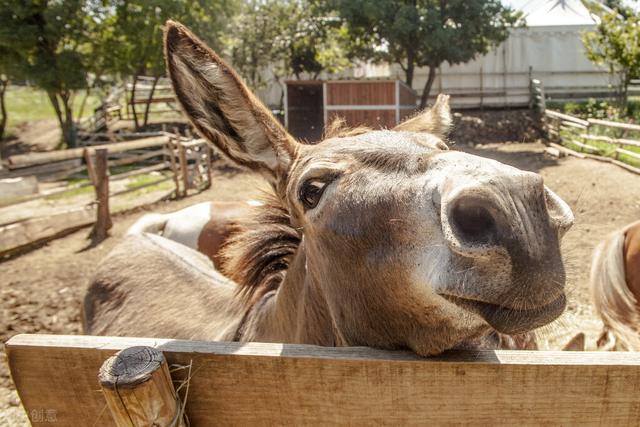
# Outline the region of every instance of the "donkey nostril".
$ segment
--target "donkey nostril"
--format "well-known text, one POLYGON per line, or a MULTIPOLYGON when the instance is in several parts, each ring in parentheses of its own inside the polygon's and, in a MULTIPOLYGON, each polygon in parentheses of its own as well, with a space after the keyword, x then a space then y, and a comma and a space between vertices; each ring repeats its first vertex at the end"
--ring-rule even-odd
POLYGON ((458 236, 458 238, 469 244, 484 244, 491 243, 496 235, 496 224, 492 215, 488 209, 482 205, 482 201, 475 199, 461 199, 456 203, 451 212, 451 221, 458 236))

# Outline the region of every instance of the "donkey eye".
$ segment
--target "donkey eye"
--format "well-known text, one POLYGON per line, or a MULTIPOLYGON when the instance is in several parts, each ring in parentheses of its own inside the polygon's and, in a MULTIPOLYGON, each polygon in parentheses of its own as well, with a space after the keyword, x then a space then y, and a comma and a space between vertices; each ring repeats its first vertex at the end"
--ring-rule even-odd
POLYGON ((320 200, 327 184, 327 182, 318 180, 311 179, 311 180, 305 182, 301 187, 299 191, 299 199, 303 205, 305 209, 312 209, 316 207, 320 200))

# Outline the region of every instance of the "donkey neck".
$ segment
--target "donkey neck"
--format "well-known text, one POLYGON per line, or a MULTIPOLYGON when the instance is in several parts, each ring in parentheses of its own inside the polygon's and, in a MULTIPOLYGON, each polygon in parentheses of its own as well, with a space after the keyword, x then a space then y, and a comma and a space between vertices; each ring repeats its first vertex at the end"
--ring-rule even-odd
POLYGON ((289 267, 283 282, 277 290, 267 293, 251 310, 245 322, 244 330, 240 341, 279 342, 309 344, 328 346, 340 345, 341 341, 333 323, 328 306, 316 282, 307 274, 304 244, 302 242, 289 267))

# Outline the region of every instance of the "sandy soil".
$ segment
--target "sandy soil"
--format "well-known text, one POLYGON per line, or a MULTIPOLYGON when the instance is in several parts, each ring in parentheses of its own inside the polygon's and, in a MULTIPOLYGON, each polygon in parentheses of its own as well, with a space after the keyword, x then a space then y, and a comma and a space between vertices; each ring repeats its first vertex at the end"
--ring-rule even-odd
MULTIPOLYGON (((572 158, 556 159, 545 157, 542 144, 492 144, 475 147, 458 147, 466 151, 497 159, 521 168, 541 173, 546 183, 571 205, 576 216, 576 225, 567 235, 563 246, 569 273, 570 304, 566 313, 559 321, 541 331, 539 337, 543 348, 558 348, 578 331, 586 331, 588 346, 592 346, 600 325, 593 317, 588 301, 587 283, 591 252, 599 240, 611 231, 640 217, 640 177, 610 164, 572 158)), ((87 230, 82 230, 52 242, 44 247, 0 264, 0 338, 3 342, 16 333, 42 333, 75 334, 81 331, 79 309, 84 290, 96 265, 114 245, 131 224, 145 212, 139 212, 117 216, 111 238, 96 247, 88 248, 87 230)), ((158 212, 172 211, 204 200, 244 200, 256 196, 264 185, 260 177, 224 167, 214 175, 214 187, 206 192, 183 200, 158 204, 148 209, 158 212)), ((9 378, 8 369, 2 352, 0 364, 0 420, 7 420, 9 425, 24 425, 26 419, 9 378)))

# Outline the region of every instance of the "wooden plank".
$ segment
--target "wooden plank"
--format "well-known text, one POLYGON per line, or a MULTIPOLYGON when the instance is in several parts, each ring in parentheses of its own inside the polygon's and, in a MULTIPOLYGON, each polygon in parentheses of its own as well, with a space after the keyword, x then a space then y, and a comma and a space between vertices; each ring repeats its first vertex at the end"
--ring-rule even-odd
POLYGON ((593 125, 599 125, 603 126, 616 128, 620 129, 636 131, 640 131, 640 125, 633 124, 627 123, 623 123, 610 121, 598 119, 593 119, 589 118, 588 122, 593 125))
POLYGON ((165 162, 163 162, 158 164, 146 167, 133 170, 119 174, 111 176, 110 179, 112 181, 120 180, 131 177, 149 173, 166 169, 170 166, 165 162))
POLYGON ((621 148, 617 148, 616 151, 616 153, 618 153, 626 155, 634 158, 640 160, 640 153, 635 152, 628 150, 623 149, 621 148))
POLYGON ((46 240, 62 234, 93 223, 95 220, 96 210, 92 208, 80 208, 55 214, 44 217, 34 218, 8 225, 0 228, 0 254, 7 253, 24 246, 46 240))
POLYGON ((167 152, 164 148, 161 149, 134 155, 127 155, 123 157, 119 158, 115 160, 110 160, 109 163, 112 166, 118 166, 127 165, 143 161, 151 158, 165 155, 167 152))
MULTIPOLYGON (((105 399, 98 390, 96 375, 104 359, 129 346, 146 345, 163 351, 169 365, 191 366, 192 371, 186 412, 192 426, 225 425, 299 425, 440 424, 597 425, 636 425, 640 416, 640 353, 509 351, 458 351, 432 358, 421 358, 409 352, 380 351, 361 347, 335 348, 285 344, 203 342, 161 339, 35 335, 19 335, 10 339, 5 346, 12 375, 27 414, 34 409, 48 408, 55 411, 59 426, 96 425, 114 425, 105 417, 105 399)), ((185 379, 185 369, 173 371, 173 381, 179 382, 185 379)))
POLYGON ((10 168, 20 168, 40 164, 72 159, 81 159, 86 149, 92 156, 98 149, 106 149, 110 153, 114 153, 144 148, 166 145, 168 138, 165 134, 162 136, 145 138, 137 140, 131 141, 107 144, 71 149, 48 152, 24 154, 11 156, 7 159, 8 164, 10 168))
POLYGON ((551 147, 546 147, 545 149, 545 153, 553 157, 560 158, 567 154, 557 148, 551 147))
POLYGON ((68 186, 64 186, 40 192, 40 193, 14 199, 7 201, 0 201, 0 207, 10 206, 44 198, 56 195, 65 193, 71 191, 89 186, 94 184, 91 182, 85 182, 76 185, 68 186))
POLYGON ((590 121, 583 120, 573 116, 565 114, 552 110, 546 109, 544 114, 550 117, 572 122, 578 124, 579 124, 585 127, 589 126, 590 121))
POLYGON ((81 159, 73 159, 69 160, 27 167, 13 170, 3 169, 0 174, 0 178, 12 178, 33 175, 40 177, 47 175, 47 177, 53 174, 69 174, 70 170, 76 172, 80 169, 85 169, 81 162, 81 159))
POLYGON ((170 177, 163 177, 157 180, 150 182, 134 187, 123 190, 116 192, 110 194, 111 197, 119 196, 122 195, 137 191, 138 190, 152 186, 154 186, 161 183, 172 179, 171 175, 170 177))
POLYGON ((583 138, 607 143, 617 145, 624 145, 629 146, 640 147, 640 141, 636 140, 627 139, 619 138, 613 138, 605 136, 596 135, 588 134, 581 134, 580 137, 583 138))
POLYGON ((570 142, 573 144, 578 146, 584 149, 597 153, 601 153, 601 151, 599 148, 591 146, 587 144, 585 144, 577 140, 573 139, 570 142))
POLYGON ((567 127, 580 129, 582 130, 587 129, 587 126, 583 125, 584 124, 576 123, 571 121, 563 120, 562 123, 563 126, 567 126, 567 127))
POLYGON ((582 158, 582 159, 586 158, 585 154, 577 152, 561 145, 559 144, 553 143, 548 144, 552 147, 557 149, 565 153, 566 155, 570 155, 578 158, 582 158))

